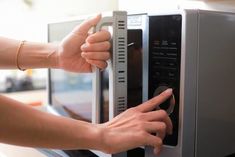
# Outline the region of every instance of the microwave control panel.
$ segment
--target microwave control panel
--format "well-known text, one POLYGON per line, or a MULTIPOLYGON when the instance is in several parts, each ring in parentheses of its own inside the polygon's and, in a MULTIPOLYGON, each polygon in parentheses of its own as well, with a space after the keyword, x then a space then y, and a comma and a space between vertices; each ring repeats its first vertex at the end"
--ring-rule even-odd
POLYGON ((168 88, 173 88, 173 96, 168 100, 159 106, 157 109, 162 109, 166 110, 172 121, 173 125, 173 135, 167 135, 163 142, 165 145, 176 146, 178 142, 178 136, 179 114, 179 100, 180 74, 181 52, 181 37, 182 19, 181 15, 166 15, 162 16, 150 16, 149 19, 149 60, 148 64, 149 68, 148 85, 148 93, 149 93, 148 97, 149 99, 159 94, 168 88))

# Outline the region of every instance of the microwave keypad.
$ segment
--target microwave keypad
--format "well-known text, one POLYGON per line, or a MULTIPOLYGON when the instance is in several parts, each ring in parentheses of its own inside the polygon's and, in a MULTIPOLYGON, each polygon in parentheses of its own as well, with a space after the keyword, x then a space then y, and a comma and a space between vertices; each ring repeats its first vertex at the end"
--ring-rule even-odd
POLYGON ((155 96, 159 91, 163 91, 163 89, 172 88, 174 96, 174 105, 169 105, 170 100, 168 100, 159 106, 160 108, 170 112, 169 115, 172 121, 173 125, 173 134, 166 136, 163 142, 166 145, 176 146, 178 142, 178 135, 179 113, 179 98, 180 76, 181 38, 181 26, 182 24, 181 15, 167 15, 165 16, 150 16, 149 19, 149 74, 148 78, 149 83, 148 87, 149 91, 149 99, 155 96))

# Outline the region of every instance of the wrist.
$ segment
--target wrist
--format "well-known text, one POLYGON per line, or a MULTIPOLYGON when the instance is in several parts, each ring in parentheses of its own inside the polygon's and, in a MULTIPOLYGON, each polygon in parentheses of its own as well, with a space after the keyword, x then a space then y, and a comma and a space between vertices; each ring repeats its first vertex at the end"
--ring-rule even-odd
POLYGON ((96 128, 94 129, 93 130, 93 139, 90 141, 93 141, 94 146, 91 147, 94 147, 90 149, 93 149, 98 150, 104 152, 108 153, 107 152, 107 149, 105 139, 105 131, 106 133, 105 129, 106 130, 103 124, 91 124, 96 128))
POLYGON ((22 45, 20 54, 18 56, 18 64, 21 69, 44 68, 58 68, 58 46, 55 44, 53 44, 49 43, 49 44, 33 42, 25 42, 24 45, 22 45))
POLYGON ((48 49, 48 53, 46 61, 48 65, 48 68, 56 68, 56 69, 60 68, 59 65, 59 58, 58 45, 54 44, 48 44, 48 48, 46 49, 48 49))
POLYGON ((104 133, 104 129, 98 124, 92 124, 87 122, 79 121, 75 127, 78 129, 74 129, 75 140, 73 140, 75 145, 75 148, 84 149, 89 149, 94 150, 105 151, 103 144, 102 137, 104 133))
POLYGON ((103 122, 103 124, 97 124, 97 125, 99 129, 99 136, 98 138, 100 142, 99 145, 100 147, 97 149, 100 150, 105 153, 110 154, 114 153, 113 152, 111 148, 110 141, 110 140, 114 140, 109 138, 111 137, 109 136, 110 132, 109 133, 108 127, 105 122, 104 124, 103 122))

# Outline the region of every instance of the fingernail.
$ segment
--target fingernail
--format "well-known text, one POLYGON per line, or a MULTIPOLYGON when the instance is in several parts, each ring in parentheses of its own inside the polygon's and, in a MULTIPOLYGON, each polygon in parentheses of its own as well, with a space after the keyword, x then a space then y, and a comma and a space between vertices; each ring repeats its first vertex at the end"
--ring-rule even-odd
POLYGON ((87 47, 87 44, 85 42, 81 47, 82 49, 87 47))
POLYGON ((81 55, 84 59, 85 57, 85 53, 83 52, 82 51, 81 55))
POLYGON ((165 93, 169 94, 167 93, 172 93, 173 89, 172 88, 169 88, 163 92, 165 93))

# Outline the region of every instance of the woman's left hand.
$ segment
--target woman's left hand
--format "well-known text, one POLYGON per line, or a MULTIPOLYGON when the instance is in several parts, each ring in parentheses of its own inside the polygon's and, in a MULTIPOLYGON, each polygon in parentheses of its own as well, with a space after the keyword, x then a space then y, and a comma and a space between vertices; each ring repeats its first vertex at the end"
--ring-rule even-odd
POLYGON ((106 61, 110 58, 110 54, 109 52, 110 46, 111 46, 109 41, 111 36, 109 32, 105 30, 102 30, 93 34, 89 35, 88 31, 98 23, 101 19, 101 15, 99 15, 91 19, 87 20, 80 25, 75 28, 72 32, 63 39, 59 46, 58 51, 58 59, 57 63, 59 68, 69 71, 74 72, 78 72, 82 73, 91 72, 92 70, 92 66, 95 66, 102 70, 103 69, 107 67, 107 63, 106 61))

